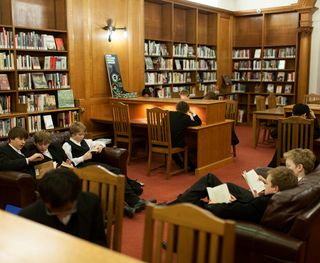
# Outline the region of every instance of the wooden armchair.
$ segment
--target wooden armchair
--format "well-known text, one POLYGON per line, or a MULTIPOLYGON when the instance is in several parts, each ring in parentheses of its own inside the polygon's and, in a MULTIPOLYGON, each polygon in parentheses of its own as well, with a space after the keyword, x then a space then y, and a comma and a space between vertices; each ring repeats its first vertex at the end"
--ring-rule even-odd
POLYGON ((171 138, 171 133, 169 115, 169 111, 163 110, 159 108, 155 108, 151 109, 147 109, 147 115, 148 137, 149 150, 148 157, 148 175, 150 175, 151 167, 152 154, 155 153, 166 154, 166 168, 167 180, 169 176, 183 171, 187 172, 188 163, 188 153, 187 146, 183 147, 172 147, 171 138), (184 152, 184 168, 173 171, 171 171, 172 154, 184 152))
POLYGON ((82 182, 82 191, 88 192, 92 192, 98 195, 101 203, 102 212, 106 222, 107 247, 120 252, 121 250, 122 226, 123 215, 124 205, 124 197, 125 177, 122 175, 116 175, 111 172, 100 166, 88 166, 80 169, 75 168, 73 169, 76 174, 81 178, 82 182))
POLYGON ((131 158, 132 151, 132 147, 134 143, 143 142, 145 143, 146 139, 145 138, 134 136, 133 138, 130 122, 129 107, 128 105, 121 102, 113 102, 112 105, 113 126, 114 132, 114 146, 118 146, 119 142, 128 144, 128 158, 127 162, 129 163, 131 158))
MULTIPOLYGON (((235 129, 235 126, 237 122, 238 116, 238 101, 232 100, 226 100, 226 106, 225 117, 226 119, 230 119, 234 120, 234 122, 232 128, 233 129, 235 129)), ((233 156, 236 157, 236 145, 232 145, 233 152, 233 156)))
POLYGON ((320 94, 308 94, 306 95, 305 95, 304 99, 304 103, 307 104, 320 104, 320 94))
POLYGON ((144 236, 143 255, 142 259, 147 262, 181 262, 185 263, 218 262, 229 263, 233 262, 235 238, 235 224, 233 221, 220 219, 209 212, 192 204, 185 203, 165 207, 148 205, 146 209, 144 236), (167 246, 166 250, 162 250, 162 241, 167 239, 167 246))
POLYGON ((276 148, 277 150, 277 166, 284 162, 283 158, 283 154, 288 151, 295 148, 307 148, 313 151, 313 133, 314 129, 313 120, 309 119, 305 119, 301 117, 297 116, 293 116, 286 118, 278 120, 278 136, 276 148))

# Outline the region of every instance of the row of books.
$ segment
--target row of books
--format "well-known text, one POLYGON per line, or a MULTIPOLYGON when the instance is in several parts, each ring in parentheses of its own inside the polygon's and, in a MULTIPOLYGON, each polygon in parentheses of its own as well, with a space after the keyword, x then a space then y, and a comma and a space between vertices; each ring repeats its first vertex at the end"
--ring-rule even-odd
POLYGON ((7 137, 9 132, 11 128, 16 127, 21 127, 26 128, 25 122, 25 118, 21 117, 13 117, 15 118, 1 119, 0 120, 0 137, 7 137))
POLYGON ((197 68, 197 62, 196 60, 180 59, 174 59, 174 65, 176 70, 196 70, 197 68))
POLYGON ((153 41, 146 41, 144 45, 144 55, 149 56, 169 56, 169 51, 168 53, 167 45, 164 43, 160 43, 153 41))
POLYGON ((197 69, 200 70, 217 70, 217 65, 216 60, 206 60, 200 59, 202 60, 198 60, 197 69))
POLYGON ((209 92, 211 92, 215 90, 216 86, 215 84, 211 83, 206 84, 202 83, 199 83, 198 86, 198 90, 203 92, 205 94, 209 92))
MULTIPOLYGON (((280 106, 287 105, 288 97, 284 96, 276 96, 276 104, 280 106)), ((268 97, 266 97, 266 99, 265 104, 268 105, 268 97)), ((255 95, 253 103, 256 104, 256 97, 255 95)))
POLYGON ((254 50, 254 54, 252 54, 251 49, 234 49, 232 55, 233 59, 245 59, 256 58, 260 60, 262 54, 263 56, 262 57, 267 59, 270 58, 295 58, 296 52, 296 48, 294 47, 286 47, 282 48, 263 48, 263 55, 260 49, 256 49, 254 50))
POLYGON ((166 59, 162 57, 150 58, 152 57, 145 57, 145 66, 146 70, 172 70, 173 68, 173 62, 172 64, 173 59, 166 59))
POLYGON ((19 32, 19 33, 15 35, 15 40, 14 38, 16 48, 19 49, 23 49, 44 50, 56 50, 61 51, 65 50, 64 45, 63 39, 58 37, 54 37, 53 35, 44 34, 40 34, 33 31, 31 32, 19 32))
POLYGON ((9 95, 2 95, 4 96, 0 96, 0 114, 9 113, 11 112, 11 96, 9 95))
POLYGON ((216 72, 197 72, 197 81, 206 82, 215 82, 216 80, 216 72))
POLYGON ((34 132, 39 131, 43 129, 43 126, 41 120, 41 115, 31 115, 33 116, 28 116, 28 129, 27 127, 28 132, 34 132))
POLYGON ((186 44, 178 43, 179 44, 174 44, 173 49, 173 56, 176 57, 195 57, 194 47, 190 45, 186 44))
POLYGON ((286 72, 263 72, 262 77, 262 81, 275 81, 282 82, 286 81, 289 82, 293 82, 295 79, 295 72, 290 72, 284 73, 286 72))
POLYGON ((19 104, 24 104, 28 106, 26 108, 27 112, 43 111, 46 110, 52 110, 57 108, 55 95, 45 94, 30 94, 28 95, 20 95, 18 98, 19 104))
POLYGON ((171 84, 172 82, 172 73, 170 72, 154 73, 146 72, 145 75, 145 84, 149 85, 156 84, 171 84))
POLYGON ((14 68, 14 57, 12 52, 0 52, 0 70, 13 70, 14 68))
POLYGON ((280 93, 291 94, 292 92, 292 84, 286 84, 285 86, 279 85, 278 84, 275 88, 275 85, 273 84, 268 84, 267 87, 267 92, 271 93, 275 93, 280 94, 280 93))
POLYGON ((232 79, 235 81, 261 81, 261 73, 259 72, 233 72, 232 75, 232 79))
POLYGON ((156 90, 157 94, 157 97, 162 98, 171 98, 171 91, 170 87, 160 87, 156 90))
MULTIPOLYGON (((69 88, 69 74, 67 73, 50 73, 46 74, 42 73, 24 73, 18 75, 18 89, 21 90, 44 89, 42 88, 69 88)), ((0 82, 1 80, 1 75, 0 77, 0 82)))
POLYGON ((0 29, 0 48, 13 48, 13 33, 12 31, 8 31, 3 27, 1 28, 0 29))
POLYGON ((38 70, 42 69, 49 70, 66 70, 67 68, 67 57, 65 56, 53 56, 37 57, 33 57, 29 55, 18 55, 17 58, 17 69, 22 70, 31 70, 33 69, 38 70))
POLYGON ((216 58, 215 50, 212 48, 205 46, 198 46, 197 49, 197 56, 200 58, 207 58, 211 59, 212 58, 216 58))

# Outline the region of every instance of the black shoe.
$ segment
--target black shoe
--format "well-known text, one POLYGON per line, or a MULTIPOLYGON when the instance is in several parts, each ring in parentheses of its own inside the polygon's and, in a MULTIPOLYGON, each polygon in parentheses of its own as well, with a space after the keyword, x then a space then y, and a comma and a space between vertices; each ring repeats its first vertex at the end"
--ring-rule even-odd
POLYGON ((133 218, 136 211, 137 210, 133 207, 128 206, 130 205, 125 204, 124 209, 124 215, 129 218, 133 218))
POLYGON ((145 209, 145 206, 149 203, 156 203, 157 201, 156 199, 152 199, 148 200, 140 199, 135 205, 134 207, 137 213, 138 212, 139 212, 145 209))

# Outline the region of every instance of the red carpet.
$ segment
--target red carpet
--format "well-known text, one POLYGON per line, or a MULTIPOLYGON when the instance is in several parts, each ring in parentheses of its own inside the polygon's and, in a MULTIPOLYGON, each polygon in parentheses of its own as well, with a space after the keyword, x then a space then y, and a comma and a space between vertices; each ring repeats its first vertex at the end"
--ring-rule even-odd
MULTIPOLYGON (((272 158, 274 151, 274 145, 264 145, 260 144, 256 149, 252 149, 252 128, 245 126, 238 126, 236 130, 241 143, 237 145, 237 156, 232 164, 226 166, 212 171, 215 175, 219 176, 221 180, 226 182, 228 181, 247 187, 241 175, 242 170, 249 170, 258 166, 266 166, 272 158)), ((130 178, 137 179, 145 183, 144 192, 142 196, 145 199, 156 198, 160 202, 174 200, 178 194, 182 192, 199 178, 190 173, 186 174, 179 174, 172 177, 168 180, 165 179, 164 169, 155 170, 150 177, 146 176, 147 168, 147 161, 142 159, 136 161, 132 161, 128 168, 128 174, 130 178)), ((143 241, 144 215, 142 211, 132 219, 125 218, 123 224, 122 253, 126 254, 133 257, 141 259, 143 241)), ((218 145, 214 145, 211 147, 219 147, 218 145)))

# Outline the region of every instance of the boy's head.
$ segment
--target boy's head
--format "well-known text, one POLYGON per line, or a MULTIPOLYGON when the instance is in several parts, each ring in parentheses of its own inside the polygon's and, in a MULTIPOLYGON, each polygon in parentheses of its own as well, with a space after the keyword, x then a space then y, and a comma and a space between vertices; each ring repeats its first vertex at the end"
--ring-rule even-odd
POLYGON ((15 127, 9 130, 8 137, 9 142, 12 146, 18 150, 20 150, 24 147, 26 139, 28 138, 28 132, 23 128, 19 127, 15 127))
POLYGON ((75 122, 70 126, 70 130, 71 136, 74 140, 81 142, 83 140, 87 130, 85 125, 83 123, 79 122, 75 122))
POLYGON ((307 149, 297 148, 284 153, 284 157, 286 160, 286 167, 292 170, 298 176, 303 176, 310 173, 314 168, 315 162, 316 162, 316 158, 314 154, 311 150, 307 149))
POLYGON ((145 87, 142 92, 142 96, 147 97, 152 97, 152 94, 149 88, 147 87, 145 87))
POLYGON ((310 114, 310 109, 308 105, 300 103, 296 104, 295 104, 292 111, 292 115, 295 116, 300 116, 305 118, 309 118, 310 114))
POLYGON ((268 174, 267 178, 267 182, 265 186, 265 195, 270 194, 289 189, 296 187, 298 184, 298 179, 297 177, 291 169, 284 167, 279 167, 271 169, 270 169, 267 174, 268 174))
POLYGON ((51 142, 51 134, 49 132, 42 130, 37 132, 33 135, 34 141, 35 144, 38 150, 42 153, 44 153, 48 148, 51 142))
POLYGON ((79 178, 72 170, 63 168, 58 168, 50 171, 46 173, 39 183, 39 193, 41 198, 45 204, 47 211, 48 215, 55 215, 61 220, 75 212, 76 205, 76 201, 81 190, 81 182, 79 178))
POLYGON ((186 90, 181 90, 179 94, 180 95, 180 99, 188 99, 189 97, 189 92, 186 90))
POLYGON ((178 102, 176 106, 176 110, 180 112, 185 113, 185 114, 188 113, 189 109, 189 105, 188 103, 184 101, 179 101, 181 102, 178 102))

